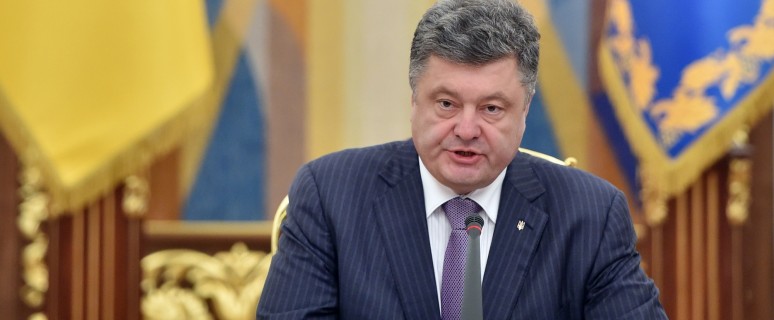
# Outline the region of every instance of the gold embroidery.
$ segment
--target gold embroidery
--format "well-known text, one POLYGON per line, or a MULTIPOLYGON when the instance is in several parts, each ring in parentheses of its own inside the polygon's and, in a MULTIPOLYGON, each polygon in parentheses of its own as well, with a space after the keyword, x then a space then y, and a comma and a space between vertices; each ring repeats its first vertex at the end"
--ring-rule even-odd
POLYGON ((720 49, 686 66, 682 73, 679 85, 675 88, 670 98, 653 101, 656 91, 655 85, 659 77, 659 68, 652 62, 651 44, 647 39, 634 37, 634 23, 630 4, 628 0, 613 0, 610 5, 608 22, 619 32, 608 39, 609 47, 616 57, 619 70, 624 77, 629 79, 628 89, 631 100, 637 112, 646 112, 655 120, 661 144, 667 147, 673 146, 683 134, 697 131, 719 117, 718 104, 714 97, 707 95, 708 89, 717 88, 721 93, 722 99, 728 101, 733 99, 739 94, 738 90, 743 85, 755 84, 761 76, 761 64, 774 58, 774 46, 771 41, 774 35, 774 0, 763 0, 760 11, 752 25, 743 25, 730 29, 728 35, 729 49, 720 49))

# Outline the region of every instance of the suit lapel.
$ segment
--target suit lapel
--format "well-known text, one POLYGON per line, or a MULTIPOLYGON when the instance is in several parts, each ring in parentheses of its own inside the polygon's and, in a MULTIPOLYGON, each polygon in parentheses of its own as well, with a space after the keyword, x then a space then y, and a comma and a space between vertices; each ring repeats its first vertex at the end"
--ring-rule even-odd
POLYGON ((413 145, 409 143, 401 144, 380 175, 384 183, 384 189, 377 191, 383 195, 376 199, 372 211, 381 231, 389 262, 389 266, 393 273, 400 300, 404 308, 405 318, 426 319, 438 318, 440 314, 427 227, 424 205, 423 188, 419 172, 418 157, 413 145))
POLYGON ((545 191, 542 185, 535 175, 525 155, 519 154, 509 167, 503 185, 496 228, 491 245, 482 288, 483 292, 484 318, 489 319, 507 319, 513 311, 522 287, 536 249, 548 220, 548 215, 535 202, 545 191), (523 220, 523 228, 518 227, 523 220))

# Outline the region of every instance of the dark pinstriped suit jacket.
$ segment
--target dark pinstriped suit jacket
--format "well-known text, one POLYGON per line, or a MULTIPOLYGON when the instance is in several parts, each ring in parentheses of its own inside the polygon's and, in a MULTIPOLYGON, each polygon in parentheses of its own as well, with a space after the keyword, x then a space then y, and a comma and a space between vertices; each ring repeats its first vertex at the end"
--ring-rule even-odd
MULTIPOLYGON (((440 313, 431 256, 417 152, 410 140, 331 154, 309 163, 300 169, 289 194, 288 218, 283 226, 278 252, 274 258, 257 311, 258 318, 287 319, 318 318, 367 319, 439 319, 440 313)), ((502 190, 497 223, 482 286, 485 319, 666 319, 658 299, 658 290, 639 267, 640 258, 635 249, 635 236, 624 196, 611 185, 582 171, 557 165, 520 153, 508 167, 502 190), (522 231, 516 227, 520 219, 527 223, 522 231)))

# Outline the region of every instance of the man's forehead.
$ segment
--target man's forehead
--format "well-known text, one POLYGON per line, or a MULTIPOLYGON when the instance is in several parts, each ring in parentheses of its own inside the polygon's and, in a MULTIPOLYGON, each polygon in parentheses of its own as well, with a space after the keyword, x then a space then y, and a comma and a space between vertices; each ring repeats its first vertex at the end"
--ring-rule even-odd
POLYGON ((518 67, 518 63, 515 58, 505 58, 492 61, 482 64, 473 64, 456 62, 437 57, 432 57, 420 75, 418 82, 430 87, 429 89, 435 91, 457 89, 453 86, 460 86, 453 83, 458 80, 481 75, 480 70, 485 75, 490 75, 508 80, 513 78, 519 87, 523 86, 521 80, 522 74, 518 67), (421 80, 428 80, 427 75, 432 75, 432 82, 421 80), (515 73, 513 76, 507 74, 511 71, 515 73), (512 67, 507 65, 512 63, 512 67))

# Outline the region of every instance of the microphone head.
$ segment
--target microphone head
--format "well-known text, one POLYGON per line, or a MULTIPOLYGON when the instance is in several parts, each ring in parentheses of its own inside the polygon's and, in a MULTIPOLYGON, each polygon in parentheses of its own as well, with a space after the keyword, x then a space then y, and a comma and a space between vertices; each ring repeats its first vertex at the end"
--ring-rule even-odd
POLYGON ((482 229, 484 222, 483 218, 478 215, 473 215, 466 217, 465 221, 466 229, 468 235, 473 236, 477 236, 481 234, 482 229))

